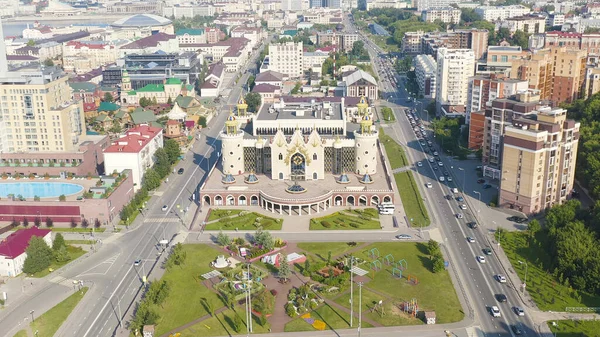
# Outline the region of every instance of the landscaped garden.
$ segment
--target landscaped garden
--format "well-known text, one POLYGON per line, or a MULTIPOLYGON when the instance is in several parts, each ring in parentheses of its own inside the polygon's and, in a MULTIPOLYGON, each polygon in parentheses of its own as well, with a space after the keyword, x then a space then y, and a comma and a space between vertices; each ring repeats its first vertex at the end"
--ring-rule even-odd
POLYGON ((404 167, 408 165, 408 161, 405 154, 404 150, 401 145, 397 143, 394 139, 387 135, 385 133, 383 128, 379 128, 379 138, 380 142, 384 145, 388 160, 389 160, 391 169, 395 169, 404 167))
POLYGON ((388 122, 386 123, 391 123, 396 121, 396 119, 394 113, 392 109, 388 107, 382 107, 381 110, 381 112, 383 116, 384 121, 388 122))
POLYGON ((259 226, 266 230, 280 230, 284 219, 277 219, 253 212, 243 210, 215 209, 210 209, 205 230, 241 230, 245 231, 252 230, 256 230, 259 226))
POLYGON ((600 337, 600 322, 596 321, 586 321, 564 320, 559 321, 555 321, 555 324, 549 323, 550 328, 552 332, 561 337, 600 337))
POLYGON ((367 209, 359 209, 340 211, 327 216, 311 219, 309 229, 312 230, 353 230, 376 229, 382 229, 378 218, 379 216, 377 210, 372 208, 367 209))
POLYGON ((407 171, 394 174, 394 176, 406 215, 411 222, 410 226, 421 227, 425 227, 429 225, 430 221, 427 210, 425 206, 418 188, 411 171, 407 171))

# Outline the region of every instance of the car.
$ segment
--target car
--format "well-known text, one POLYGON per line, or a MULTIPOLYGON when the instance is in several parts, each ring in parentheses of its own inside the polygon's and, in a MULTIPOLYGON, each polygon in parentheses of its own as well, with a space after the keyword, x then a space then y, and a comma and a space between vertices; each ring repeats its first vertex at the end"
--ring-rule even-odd
POLYGON ((482 249, 482 250, 484 254, 489 256, 490 254, 491 256, 492 252, 491 248, 487 247, 485 248, 482 249))
POLYGON ((484 189, 488 189, 492 187, 493 186, 489 184, 485 184, 481 187, 484 189))
POLYGON ((435 158, 429 157, 428 160, 430 163, 434 163, 435 160, 433 159, 435 158))
POLYGON ((438 170, 438 166, 433 165, 435 166, 432 167, 434 168, 432 169, 437 171, 438 170))
POLYGON ((427 182, 429 183, 426 183, 426 187, 430 189, 433 187, 431 183, 427 182))
POLYGON ((467 208, 466 204, 460 204, 459 207, 461 210, 466 210, 467 208))
POLYGON ((529 219, 517 216, 512 216, 508 218, 509 221, 513 221, 519 223, 523 223, 527 221, 529 219))
POLYGON ((466 238, 469 243, 475 243, 475 239, 472 237, 468 237, 466 238))
POLYGON ((459 202, 464 202, 464 198, 461 196, 459 196, 455 199, 459 202))
POLYGON ((182 175, 184 172, 184 168, 181 168, 176 172, 180 175, 182 175))
POLYGON ((163 213, 165 211, 167 211, 168 207, 168 205, 163 205, 162 208, 163 213))
POLYGON ((485 179, 478 179, 477 182, 479 184, 484 184, 485 183, 485 179))
POLYGON ((418 161, 420 162, 417 162, 417 166, 420 167, 424 166, 423 165, 422 162, 418 161))
POLYGON ((440 182, 444 182, 445 181, 445 177, 443 176, 439 176, 439 178, 438 178, 440 182))
POLYGON ((492 306, 490 309, 490 311, 493 317, 501 317, 501 313, 498 307, 496 306, 492 306))
POLYGON ((420 145, 425 146, 426 144, 424 141, 420 141, 420 145))
POLYGON ((525 316, 525 312, 524 312, 523 308, 516 306, 514 308, 513 306, 513 311, 519 316, 525 316))
POLYGON ((453 180, 453 178, 449 176, 447 177, 447 181, 452 182, 453 180))
POLYGON ((440 160, 438 163, 438 166, 443 167, 444 165, 440 160))
POLYGON ((476 222, 470 222, 466 224, 468 225, 467 226, 472 229, 476 229, 478 226, 476 222))
POLYGON ((396 235, 395 238, 400 240, 405 239, 412 239, 412 236, 408 234, 398 234, 400 235, 396 235))
POLYGON ((495 274, 495 278, 498 282, 502 283, 506 283, 507 281, 505 276, 500 274, 496 275, 495 274))
POLYGON ((445 196, 446 200, 451 200, 452 198, 453 197, 449 194, 445 196))
POLYGON ((134 262, 134 266, 137 266, 141 264, 141 259, 136 259, 134 262))
POLYGON ((456 218, 460 219, 464 218, 463 214, 461 213, 456 213, 456 218))
POLYGON ((433 155, 436 156, 438 156, 439 155, 437 151, 434 151, 433 155))
POLYGON ((499 293, 500 294, 495 294, 495 298, 496 298, 498 302, 502 303, 507 302, 507 298, 506 295, 499 293))
POLYGON ((522 335, 524 333, 521 327, 520 328, 520 324, 516 324, 518 325, 511 325, 511 330, 513 331, 514 335, 522 335))
POLYGON ((459 192, 457 188, 452 188, 451 191, 452 193, 457 194, 459 192))
POLYGON ((486 263, 485 257, 483 256, 477 256, 476 258, 479 263, 486 263))
POLYGON ((447 176, 449 176, 449 172, 448 171, 444 171, 444 175, 447 176))
POLYGON ((441 158, 439 156, 435 156, 435 160, 439 162, 441 162, 441 158))

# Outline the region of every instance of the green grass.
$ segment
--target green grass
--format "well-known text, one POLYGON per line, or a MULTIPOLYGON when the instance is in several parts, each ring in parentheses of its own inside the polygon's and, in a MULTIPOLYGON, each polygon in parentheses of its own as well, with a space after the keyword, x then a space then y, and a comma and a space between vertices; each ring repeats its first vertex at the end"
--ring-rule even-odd
POLYGON ((88 289, 87 287, 83 287, 81 291, 78 291, 40 316, 35 318, 35 321, 30 324, 32 331, 39 331, 38 336, 53 336, 84 296, 88 289))
POLYGON ((65 240, 65 243, 69 245, 70 244, 80 244, 91 245, 95 243, 95 240, 65 240))
POLYGON ((557 333, 557 336, 562 337, 600 337, 600 321, 582 321, 562 320, 560 321, 556 321, 557 325, 553 326, 549 323, 550 328, 553 333, 557 333))
POLYGON ((408 161, 405 154, 404 149, 393 139, 389 136, 384 133, 383 128, 379 128, 379 138, 380 142, 384 145, 387 156, 392 170, 398 168, 404 167, 408 165, 408 161))
POLYGON ((324 262, 327 258, 328 252, 331 251, 332 253, 332 258, 343 254, 348 251, 357 247, 362 244, 358 242, 356 246, 351 246, 344 242, 329 242, 325 243, 321 242, 303 242, 301 243, 297 243, 298 248, 302 249, 315 255, 321 257, 324 262))
POLYGON ((162 279, 168 282, 171 290, 168 297, 162 306, 157 306, 156 309, 160 316, 156 329, 156 335, 159 336, 175 328, 193 321, 209 313, 201 303, 201 298, 206 298, 214 304, 216 310, 224 305, 218 298, 216 293, 201 284, 202 280, 200 275, 208 272, 212 270, 209 264, 219 255, 223 255, 221 252, 207 245, 201 244, 195 244, 193 245, 184 245, 184 250, 187 255, 184 266, 176 266, 166 271, 162 279))
POLYGON ((323 217, 311 219, 309 227, 310 230, 358 230, 381 229, 380 221, 365 217, 361 218, 353 215, 349 215, 344 212, 337 212, 330 215, 323 217))
POLYGON ((412 173, 409 170, 404 172, 396 173, 394 176, 396 183, 407 218, 412 222, 410 226, 419 227, 427 227, 430 223, 428 213, 412 173))
POLYGON ((382 107, 381 110, 382 116, 385 122, 388 123, 392 123, 396 121, 395 115, 392 109, 388 107, 382 107))
MULTIPOLYGON (((331 307, 327 304, 324 305, 311 312, 311 318, 325 322, 327 326, 326 330, 349 328, 350 315, 344 311, 336 308, 331 307)), ((307 323, 304 319, 299 317, 286 324, 284 330, 285 332, 308 331, 317 331, 313 326, 307 323)), ((364 328, 373 327, 369 323, 362 321, 362 327, 364 328)))
POLYGON ((20 330, 20 331, 16 333, 13 337, 28 337, 27 331, 25 330, 20 330))
POLYGON ((575 298, 572 291, 552 275, 552 270, 551 259, 547 248, 549 244, 547 236, 544 231, 539 231, 536 235, 535 242, 528 243, 528 234, 523 232, 504 232, 500 241, 503 248, 514 269, 522 281, 524 281, 525 275, 525 265, 518 262, 519 261, 527 262, 527 289, 530 295, 536 303, 540 310, 545 311, 565 311, 565 307, 600 307, 600 297, 596 296, 580 291, 581 301, 575 298))
POLYGON ((347 213, 359 216, 364 215, 369 217, 373 219, 379 219, 379 213, 377 209, 375 208, 367 208, 363 209, 350 209, 352 210, 346 209, 345 212, 347 213))
POLYGON ((69 254, 70 260, 63 262, 58 262, 53 259, 51 265, 47 268, 32 275, 32 277, 41 278, 46 276, 51 273, 50 268, 54 271, 63 266, 75 260, 87 252, 80 247, 78 247, 67 245, 67 251, 69 254))
MULTIPOLYGON (((207 223, 205 229, 208 230, 255 230, 258 228, 255 224, 257 218, 261 218, 260 224, 264 230, 281 230, 283 221, 278 221, 277 219, 253 212, 249 212, 243 215, 237 215, 243 210, 238 210, 237 214, 229 217, 221 217, 216 222, 207 223)), ((211 218, 213 213, 211 212, 211 218)))
MULTIPOLYGON (((216 315, 192 326, 182 331, 180 337, 214 336, 221 336, 241 334, 246 332, 246 318, 244 308, 243 306, 237 306, 235 310, 228 309, 216 315), (233 319, 234 315, 238 315, 244 324, 240 327, 238 333, 234 329, 233 319)), ((264 327, 259 324, 256 316, 253 316, 253 333, 267 333, 271 325, 267 322, 264 327)))
POLYGON ((210 214, 207 221, 211 221, 216 220, 223 218, 225 218, 236 215, 237 215, 244 210, 238 209, 219 209, 211 208, 210 210, 210 214))
MULTIPOLYGON (((437 273, 431 272, 432 264, 427 253, 426 245, 422 243, 414 243, 384 242, 371 244, 353 255, 366 261, 358 266, 371 272, 366 275, 371 279, 363 286, 363 291, 371 289, 383 294, 392 303, 397 304, 414 299, 418 301, 419 311, 435 311, 437 316, 437 324, 443 324, 463 320, 464 314, 447 270, 437 273), (407 270, 403 271, 403 278, 399 279, 391 275, 392 267, 384 264, 384 257, 390 253, 396 261, 403 259, 407 262, 407 270), (369 251, 374 248, 378 248, 380 255, 380 260, 383 268, 377 272, 373 273, 370 268, 370 263, 373 259, 368 256, 369 251), (407 281, 407 275, 415 276, 419 283, 415 285, 407 281)), ((391 315, 391 310, 385 312, 391 315)))

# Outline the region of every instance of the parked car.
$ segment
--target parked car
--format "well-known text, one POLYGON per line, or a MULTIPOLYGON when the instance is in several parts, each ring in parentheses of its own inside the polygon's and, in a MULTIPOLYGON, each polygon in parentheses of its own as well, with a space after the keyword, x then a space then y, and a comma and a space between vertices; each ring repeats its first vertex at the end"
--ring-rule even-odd
POLYGON ((136 259, 134 262, 134 266, 137 266, 141 264, 141 259, 136 259))
POLYGON ((512 216, 508 218, 509 221, 513 221, 519 223, 523 223, 527 221, 529 219, 517 216, 512 216))
POLYGON ((477 182, 479 184, 484 184, 485 183, 485 179, 478 179, 477 182))
POLYGON ((181 168, 176 172, 180 175, 182 175, 184 172, 184 168, 181 168))
POLYGON ((484 189, 488 189, 492 187, 492 185, 488 184, 484 184, 482 188, 484 189))

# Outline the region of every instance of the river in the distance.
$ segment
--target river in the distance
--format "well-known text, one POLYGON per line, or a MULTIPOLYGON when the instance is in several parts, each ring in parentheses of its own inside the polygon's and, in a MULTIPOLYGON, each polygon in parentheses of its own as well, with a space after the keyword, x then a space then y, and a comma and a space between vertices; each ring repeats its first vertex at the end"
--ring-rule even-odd
MULTIPOLYGON (((3 22, 2 25, 3 29, 4 37, 11 36, 21 36, 23 30, 27 28, 28 22, 3 22)), ((62 22, 43 22, 42 24, 47 26, 58 27, 71 25, 76 26, 99 26, 103 27, 107 26, 112 22, 90 22, 87 20, 82 20, 81 22, 77 22, 69 21, 68 23, 62 22)), ((34 22, 30 22, 28 26, 33 27, 34 22)))

